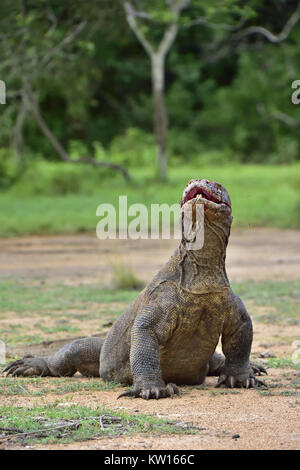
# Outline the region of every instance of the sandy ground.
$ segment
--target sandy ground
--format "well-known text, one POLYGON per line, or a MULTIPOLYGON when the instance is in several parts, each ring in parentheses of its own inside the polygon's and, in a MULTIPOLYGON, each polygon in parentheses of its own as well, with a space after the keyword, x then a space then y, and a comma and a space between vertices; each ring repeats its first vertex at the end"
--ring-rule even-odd
MULTIPOLYGON (((147 283, 168 258, 179 242, 175 240, 112 240, 100 241, 94 235, 53 236, 51 237, 29 237, 5 239, 0 240, 0 278, 26 278, 50 280, 54 282, 61 281, 65 283, 86 283, 110 279, 111 267, 114 262, 124 262, 132 267, 137 275, 147 283)), ((259 280, 266 279, 277 279, 284 280, 300 278, 300 231, 252 228, 254 229, 236 229, 232 231, 227 252, 227 270, 231 280, 238 281, 249 279, 259 280)))
MULTIPOLYGON (((52 446, 49 448, 87 449, 254 449, 298 449, 300 444, 300 423, 299 396, 288 394, 291 382, 299 379, 299 373, 289 369, 268 369, 269 375, 265 380, 271 385, 277 385, 272 394, 264 395, 255 390, 240 390, 223 394, 214 392, 215 378, 207 378, 207 388, 201 390, 191 387, 183 387, 183 395, 179 398, 159 400, 125 399, 116 400, 120 390, 92 392, 79 392, 72 395, 72 399, 60 396, 63 406, 78 403, 95 407, 104 404, 113 409, 123 409, 132 413, 141 412, 199 426, 201 430, 196 435, 142 435, 112 438, 100 438, 92 441, 52 446), (235 439, 231 436, 237 434, 241 437, 235 439)), ((28 281, 43 280, 50 283, 62 282, 72 285, 110 280, 111 266, 117 260, 130 265, 141 279, 148 281, 168 258, 176 245, 177 241, 100 241, 91 235, 75 235, 77 236, 31 237, 18 239, 0 240, 0 280, 9 278, 28 281)), ((245 230, 233 230, 227 254, 227 268, 230 279, 235 281, 272 279, 281 280, 300 279, 300 232, 288 230, 284 231, 269 229, 249 229, 245 230)), ((300 336, 299 328, 289 325, 254 323, 254 340, 251 357, 257 357, 268 348, 275 356, 290 357, 292 340, 300 336)), ((16 406, 28 406, 37 402, 37 398, 13 397, 1 397, 1 402, 16 406)), ((42 403, 56 400, 57 396, 49 394, 38 400, 42 403)), ((48 448, 50 446, 40 445, 29 448, 48 448)), ((89 380, 78 377, 74 380, 89 380)))

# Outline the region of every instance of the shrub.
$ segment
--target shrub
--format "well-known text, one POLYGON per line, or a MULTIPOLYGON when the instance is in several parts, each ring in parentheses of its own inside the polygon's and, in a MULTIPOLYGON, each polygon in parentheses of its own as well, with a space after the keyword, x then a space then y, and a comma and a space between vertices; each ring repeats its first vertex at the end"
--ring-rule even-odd
POLYGON ((6 188, 10 186, 17 178, 19 174, 19 162, 17 157, 15 153, 11 149, 7 148, 1 148, 0 151, 0 188, 6 188))
POLYGON ((144 288, 144 282, 137 278, 135 274, 132 269, 125 265, 119 262, 118 262, 113 265, 113 278, 112 280, 114 289, 134 290, 138 290, 144 288))

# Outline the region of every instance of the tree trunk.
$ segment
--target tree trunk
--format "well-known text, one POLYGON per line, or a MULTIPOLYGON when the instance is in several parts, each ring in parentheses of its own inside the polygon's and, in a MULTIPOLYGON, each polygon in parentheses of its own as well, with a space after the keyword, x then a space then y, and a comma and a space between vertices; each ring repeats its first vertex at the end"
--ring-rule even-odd
POLYGON ((153 111, 154 128, 157 150, 157 160, 158 176, 160 180, 165 181, 167 178, 167 165, 168 161, 167 156, 167 141, 168 121, 165 102, 164 87, 164 72, 165 62, 164 57, 157 53, 154 53, 151 58, 152 74, 153 111))
POLYGON ((12 133, 12 146, 18 158, 19 162, 19 172, 21 173, 24 167, 23 149, 24 145, 24 137, 23 133, 24 129, 24 125, 28 110, 26 102, 25 93, 23 88, 21 95, 21 101, 19 107, 18 112, 15 123, 12 133))

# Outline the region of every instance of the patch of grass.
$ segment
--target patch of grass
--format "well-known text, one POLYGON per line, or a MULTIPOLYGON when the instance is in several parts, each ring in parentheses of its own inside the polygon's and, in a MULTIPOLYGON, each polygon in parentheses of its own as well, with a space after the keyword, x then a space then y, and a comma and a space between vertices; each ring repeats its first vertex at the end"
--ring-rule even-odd
POLYGON ((113 275, 112 282, 115 289, 120 290, 141 290, 145 286, 144 282, 137 278, 133 270, 129 267, 122 263, 119 262, 114 264, 113 269, 113 275))
POLYGON ((14 396, 14 395, 35 397, 33 396, 43 396, 47 394, 63 395, 71 393, 111 390, 121 385, 113 382, 105 382, 98 378, 90 378, 87 380, 76 377, 72 378, 20 378, 7 377, 0 380, 0 395, 5 396, 14 396))
MULTIPOLYGON (((120 284, 126 285, 127 289, 108 288, 95 284, 75 286, 67 286, 63 284, 51 285, 33 285, 25 282, 8 280, 0 283, 0 339, 4 340, 9 346, 34 343, 65 336, 81 335, 81 322, 84 321, 86 326, 91 322, 91 335, 95 331, 95 320, 99 321, 97 331, 107 327, 126 310, 130 302, 136 298, 137 291, 127 290, 136 286, 134 278, 128 278, 121 273, 120 284), (22 317, 30 317, 30 332, 27 333, 22 324, 22 317), (13 316, 18 319, 18 323, 9 325, 8 320, 13 316), (5 323, 1 329, 2 317, 5 323), (9 317, 5 313, 9 311, 9 317)), ((243 299, 250 314, 255 321, 288 324, 298 324, 300 316, 300 281, 264 281, 260 282, 247 281, 239 283, 233 283, 233 289, 243 299), (266 316, 261 314, 261 306, 272 311, 266 316)))
POLYGON ((277 391, 269 390, 258 390, 259 394, 263 396, 283 396, 287 397, 292 396, 290 397, 298 396, 296 397, 300 396, 300 392, 299 392, 292 390, 277 391))
POLYGON ((25 344, 29 344, 38 343, 42 341, 42 337, 37 334, 19 335, 13 335, 15 336, 5 334, 1 335, 1 330, 0 332, 0 339, 4 340, 6 343, 12 346, 20 345, 25 344))
POLYGON ((39 325, 39 330, 40 328, 43 332, 51 334, 53 333, 62 332, 66 332, 71 334, 80 333, 80 329, 78 327, 72 326, 61 326, 57 325, 52 327, 45 327, 41 325, 39 325))
MULTIPOLYGON (((24 282, 6 281, 1 282, 0 289, 0 312, 13 311, 24 315, 39 312, 40 315, 48 314, 52 316, 56 312, 62 317, 61 310, 64 317, 68 316, 81 319, 83 313, 73 313, 74 309, 82 309, 86 310, 98 303, 108 304, 108 314, 114 314, 114 310, 109 307, 110 302, 121 302, 128 305, 136 296, 136 292, 128 289, 136 287, 135 277, 122 268, 119 272, 120 284, 127 285, 129 288, 109 289, 96 285, 68 286, 61 284, 45 286, 35 286, 29 285, 24 282), (72 313, 68 313, 72 308, 72 313)), ((300 317, 300 280, 294 281, 263 281, 259 282, 249 281, 232 284, 234 290, 246 302, 250 300, 252 305, 250 313, 257 320, 262 321, 266 319, 256 307, 266 306, 272 307, 272 321, 298 322, 300 317)), ((21 324, 9 327, 16 330, 20 328, 21 324)), ((115 313, 119 315, 123 310, 119 310, 115 313)), ((8 328, 4 332, 9 333, 8 328)))
POLYGON ((67 286, 60 284, 49 286, 34 286, 26 284, 26 282, 17 282, 8 280, 1 282, 0 289, 0 312, 12 311, 24 314, 38 312, 41 314, 45 313, 47 314, 56 311, 64 311, 64 315, 69 310, 85 308, 86 310, 91 305, 95 303, 100 303, 123 302, 128 303, 136 297, 136 292, 132 292, 124 289, 112 289, 104 288, 99 285, 67 286))
MULTIPOLYGON (((0 339, 4 340, 9 346, 34 343, 54 339, 58 337, 80 335, 82 320, 87 325, 89 321, 94 322, 99 319, 99 327, 96 331, 100 332, 102 323, 109 320, 112 322, 124 312, 128 305, 137 295, 136 291, 105 288, 99 285, 68 286, 60 284, 56 285, 30 285, 25 282, 8 280, 0 283, 0 311, 6 324, 1 328, 2 321, 0 317, 0 339), (7 324, 12 315, 18 318, 20 328, 12 328, 7 324), (21 318, 30 317, 30 333, 26 334, 26 330, 21 324, 21 318), (3 315, 8 311, 10 316, 3 315)), ((95 325, 92 324, 90 334, 94 333, 95 325)))
POLYGON ((0 435, 7 437, 25 443, 45 443, 66 442, 91 439, 103 436, 113 437, 126 434, 147 433, 194 434, 199 430, 185 423, 176 423, 159 418, 142 414, 132 415, 125 412, 111 410, 101 406, 95 410, 89 407, 74 405, 68 407, 52 406, 35 406, 29 409, 25 408, 0 406, 0 435))
POLYGON ((272 368, 285 368, 300 369, 300 364, 296 364, 291 360, 293 359, 285 358, 269 358, 266 363, 267 367, 272 368))
POLYGON ((231 389, 224 389, 226 388, 222 389, 210 390, 210 394, 214 396, 228 395, 235 394, 240 394, 241 392, 237 390, 231 389))
POLYGON ((38 196, 30 193, 30 185, 24 185, 22 181, 8 192, 0 194, 0 236, 23 236, 29 234, 61 233, 89 231, 94 232, 99 219, 96 215, 96 209, 100 203, 110 203, 116 208, 117 226, 119 221, 118 206, 119 195, 128 195, 128 206, 134 203, 140 203, 149 208, 152 203, 166 203, 170 205, 179 202, 184 187, 189 179, 201 177, 219 181, 228 189, 232 202, 234 218, 234 225, 243 227, 254 226, 270 226, 292 228, 300 228, 299 195, 300 164, 296 163, 291 165, 272 166, 268 165, 250 165, 206 166, 199 167, 188 165, 170 168, 168 182, 163 184, 154 180, 148 168, 132 169, 134 184, 128 184, 118 175, 105 179, 100 177, 82 178, 86 168, 79 166, 75 169, 81 177, 76 179, 81 183, 68 194, 54 195, 55 188, 50 193, 48 187, 44 193, 42 185, 38 196))
POLYGON ((232 283, 233 291, 240 296, 247 305, 247 300, 251 300, 251 309, 249 308, 250 315, 256 320, 266 323, 274 323, 283 322, 295 325, 299 323, 300 315, 300 281, 298 280, 285 282, 283 281, 261 281, 259 282, 249 281, 238 283, 232 283), (272 312, 261 316, 261 313, 259 307, 263 307, 272 307, 272 312))

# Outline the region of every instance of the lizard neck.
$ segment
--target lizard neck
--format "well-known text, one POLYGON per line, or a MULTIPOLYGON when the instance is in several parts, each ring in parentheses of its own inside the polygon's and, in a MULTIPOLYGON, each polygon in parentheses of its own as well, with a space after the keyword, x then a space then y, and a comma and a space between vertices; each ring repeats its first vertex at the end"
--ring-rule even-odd
POLYGON ((180 246, 180 251, 185 253, 190 262, 195 263, 199 266, 215 268, 219 270, 220 267, 225 268, 226 248, 227 250, 228 241, 230 233, 231 219, 226 224, 224 220, 220 223, 217 221, 210 221, 206 218, 204 228, 204 242, 202 248, 197 250, 188 250, 185 240, 182 240, 180 246))
POLYGON ((185 241, 183 240, 179 247, 181 271, 181 285, 188 290, 200 293, 203 289, 214 290, 214 289, 228 287, 229 283, 225 267, 226 251, 230 230, 230 224, 219 224, 215 222, 206 221, 204 229, 204 243, 202 248, 198 250, 187 250, 185 241))

